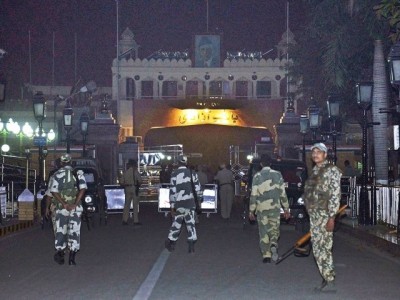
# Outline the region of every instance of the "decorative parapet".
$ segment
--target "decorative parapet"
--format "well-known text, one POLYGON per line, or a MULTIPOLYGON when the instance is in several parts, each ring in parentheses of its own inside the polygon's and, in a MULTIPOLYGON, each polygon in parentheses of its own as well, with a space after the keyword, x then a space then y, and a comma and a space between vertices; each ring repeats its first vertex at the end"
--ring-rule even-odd
MULTIPOLYGON (((138 67, 162 67, 185 68, 192 67, 192 61, 189 59, 152 59, 148 60, 146 59, 134 59, 130 58, 128 59, 123 59, 119 61, 119 67, 123 68, 138 67)), ((228 67, 232 68, 241 67, 284 67, 287 63, 286 59, 277 59, 262 59, 258 60, 242 59, 235 59, 233 60, 225 59, 223 63, 223 67, 228 67)), ((117 61, 115 58, 113 61, 113 67, 117 67, 117 61)), ((211 70, 216 68, 210 68, 211 70)))

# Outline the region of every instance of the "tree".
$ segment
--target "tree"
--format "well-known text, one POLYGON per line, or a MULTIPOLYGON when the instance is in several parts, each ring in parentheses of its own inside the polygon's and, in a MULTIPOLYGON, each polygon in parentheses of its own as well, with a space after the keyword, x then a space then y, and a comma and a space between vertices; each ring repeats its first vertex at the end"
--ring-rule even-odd
MULTIPOLYGON (((339 0, 335 1, 327 0, 303 0, 308 6, 307 24, 296 33, 297 44, 290 49, 293 64, 290 68, 290 74, 294 80, 301 82, 299 91, 304 98, 308 99, 312 96, 321 104, 326 101, 328 94, 334 91, 343 99, 343 109, 346 118, 358 118, 359 112, 356 105, 354 88, 356 81, 372 79, 372 70, 374 47, 374 40, 383 37, 388 27, 385 23, 377 19, 373 7, 379 4, 379 0, 365 0, 359 1, 339 0)), ((388 45, 384 43, 384 49, 388 49, 388 45)))
POLYGON ((400 2, 397 0, 382 0, 379 4, 374 7, 378 19, 383 19, 388 21, 390 29, 388 36, 393 43, 394 43, 400 39, 400 2))

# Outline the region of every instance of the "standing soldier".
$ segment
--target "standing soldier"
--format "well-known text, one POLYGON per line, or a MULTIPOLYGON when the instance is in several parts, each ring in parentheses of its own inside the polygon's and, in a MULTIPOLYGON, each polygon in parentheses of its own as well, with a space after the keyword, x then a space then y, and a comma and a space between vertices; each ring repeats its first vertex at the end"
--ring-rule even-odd
POLYGON ((139 207, 139 188, 142 183, 142 180, 138 170, 138 165, 136 160, 130 159, 127 164, 127 169, 124 173, 121 179, 121 184, 124 188, 125 194, 125 201, 123 213, 123 217, 122 224, 124 225, 128 225, 129 213, 131 205, 131 202, 133 202, 133 217, 134 225, 142 225, 139 221, 138 215, 139 207))
POLYGON ((87 188, 86 182, 82 171, 78 171, 77 175, 73 174, 73 169, 71 165, 71 157, 68 153, 61 156, 61 168, 54 173, 51 185, 50 190, 55 200, 56 205, 55 220, 56 224, 55 243, 56 253, 54 256, 54 260, 60 264, 64 264, 64 256, 67 245, 69 250, 69 265, 76 265, 75 256, 80 247, 80 239, 81 217, 83 210, 81 202, 87 188))
POLYGON ((322 284, 314 289, 318 292, 336 292, 334 282, 335 274, 332 255, 333 237, 333 232, 335 221, 335 216, 339 209, 341 193, 341 171, 335 166, 327 162, 327 147, 322 143, 316 143, 311 147, 312 155, 312 159, 315 164, 311 176, 306 180, 303 198, 310 217, 310 228, 313 253, 321 275, 323 278, 322 284))
POLYGON ((262 169, 253 176, 250 199, 249 216, 250 221, 255 221, 257 214, 260 242, 260 248, 263 258, 263 263, 271 263, 271 256, 273 261, 278 261, 278 242, 280 234, 280 212, 281 206, 283 206, 285 219, 290 218, 289 205, 285 189, 283 178, 280 172, 270 168, 271 160, 270 156, 264 153, 261 157, 260 162, 262 169))
POLYGON ((225 164, 221 164, 220 169, 217 173, 214 179, 217 181, 219 190, 219 196, 221 204, 221 215, 223 219, 229 220, 233 203, 234 197, 234 186, 233 188, 234 177, 233 172, 227 168, 225 164))
POLYGON ((197 239, 195 224, 195 210, 196 206, 194 197, 194 193, 200 194, 200 184, 198 180, 197 174, 186 167, 187 161, 187 157, 182 155, 178 157, 179 168, 172 172, 171 180, 170 195, 171 214, 173 217, 173 221, 169 231, 168 239, 165 242, 165 247, 171 252, 175 249, 175 245, 181 231, 182 223, 185 222, 188 234, 187 240, 188 242, 188 249, 189 253, 194 252, 194 244, 197 239))

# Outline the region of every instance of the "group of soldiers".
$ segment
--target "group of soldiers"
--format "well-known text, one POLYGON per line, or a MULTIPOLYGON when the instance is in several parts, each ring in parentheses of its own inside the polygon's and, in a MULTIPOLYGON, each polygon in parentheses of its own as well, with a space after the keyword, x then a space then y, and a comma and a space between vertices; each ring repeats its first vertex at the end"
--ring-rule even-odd
MULTIPOLYGON (((333 237, 333 232, 335 221, 335 217, 339 209, 341 194, 340 182, 342 173, 338 168, 327 161, 328 148, 322 143, 316 143, 311 148, 312 159, 314 164, 311 174, 305 183, 303 198, 310 218, 310 228, 313 253, 321 275, 323 279, 322 283, 315 288, 315 292, 335 292, 335 274, 332 255, 333 237)), ((289 206, 284 183, 281 173, 270 168, 271 158, 267 155, 261 155, 261 169, 253 176, 251 191, 249 211, 249 219, 254 221, 257 216, 260 240, 260 247, 264 263, 270 263, 279 259, 278 248, 280 217, 280 210, 283 206, 285 219, 290 218, 289 206)))
MULTIPOLYGON (((327 161, 328 150, 325 144, 317 143, 312 146, 311 151, 314 166, 305 184, 303 197, 310 219, 310 228, 313 253, 321 275, 323 279, 322 283, 314 289, 318 292, 335 292, 335 274, 332 255, 333 233, 335 218, 339 208, 341 192, 340 188, 341 170, 327 161)), ((46 195, 48 203, 47 207, 53 207, 53 216, 56 254, 53 259, 59 264, 64 264, 65 252, 69 251, 68 265, 76 265, 75 257, 80 248, 80 237, 81 217, 83 210, 81 201, 87 187, 83 172, 73 172, 70 154, 63 154, 60 159, 61 167, 50 177, 46 195)), ((257 218, 260 238, 259 246, 263 257, 263 263, 269 263, 278 261, 278 248, 280 217, 280 208, 284 208, 284 216, 287 220, 290 216, 289 206, 282 174, 278 171, 271 169, 271 158, 267 155, 262 155, 260 159, 260 167, 257 173, 251 178, 252 182, 249 209, 249 219, 253 221, 257 218)), ((197 235, 195 225, 196 204, 196 195, 201 198, 201 185, 197 173, 187 166, 187 156, 181 155, 178 159, 178 167, 172 171, 170 181, 170 205, 172 221, 165 247, 168 251, 172 252, 179 237, 183 223, 186 224, 188 235, 188 252, 193 253, 197 235)), ((127 169, 120 178, 120 183, 125 189, 125 202, 122 225, 128 224, 129 212, 132 201, 134 210, 133 218, 135 226, 140 224, 138 217, 139 196, 138 189, 142 182, 136 161, 130 160, 127 165, 127 169)), ((220 183, 220 193, 223 193, 223 186, 231 187, 232 177, 224 165, 214 178, 220 183)), ((227 202, 222 215, 223 218, 229 218, 232 203, 227 202)))

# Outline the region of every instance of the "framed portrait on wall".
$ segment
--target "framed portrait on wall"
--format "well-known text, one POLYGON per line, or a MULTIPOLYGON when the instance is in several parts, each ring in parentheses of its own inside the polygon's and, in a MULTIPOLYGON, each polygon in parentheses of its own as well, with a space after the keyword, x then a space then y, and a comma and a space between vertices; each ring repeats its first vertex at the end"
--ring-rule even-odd
POLYGON ((195 53, 195 67, 203 67, 205 68, 220 67, 220 54, 221 40, 220 35, 195 35, 194 45, 195 53))

